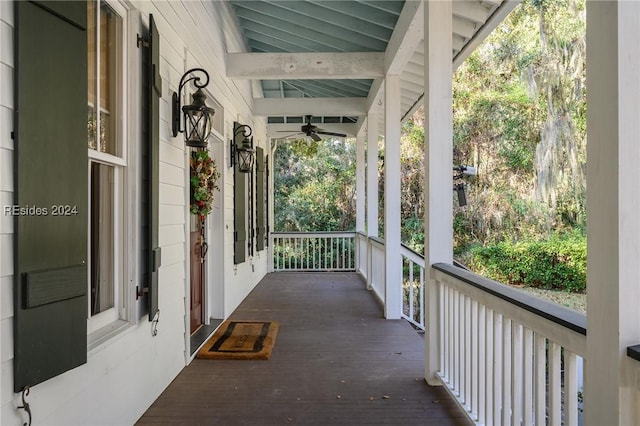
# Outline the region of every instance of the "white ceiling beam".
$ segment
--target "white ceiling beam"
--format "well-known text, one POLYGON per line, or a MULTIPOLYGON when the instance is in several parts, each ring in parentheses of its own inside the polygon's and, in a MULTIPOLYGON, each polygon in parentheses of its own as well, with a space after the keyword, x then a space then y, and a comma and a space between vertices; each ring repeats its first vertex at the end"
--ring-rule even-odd
MULTIPOLYGON (((296 123, 278 124, 272 123, 267 125, 267 132, 268 136, 273 138, 298 137, 302 137, 305 135, 299 135, 296 133, 301 133, 301 128, 305 123, 296 123)), ((338 133, 343 133, 350 137, 355 137, 357 133, 356 123, 312 123, 324 131, 338 133)))
POLYGON ((418 75, 407 71, 402 74, 402 77, 403 81, 406 81, 420 87, 422 92, 424 85, 424 74, 418 75))
MULTIPOLYGON (((377 79, 373 81, 373 82, 368 96, 366 106, 367 113, 372 112, 380 114, 380 119, 382 122, 384 114, 382 114, 383 110, 382 104, 383 106, 384 92, 384 79, 377 79)), ((362 132, 363 127, 366 123, 366 120, 361 116, 356 124, 357 128, 356 133, 362 132)))
POLYGON ((258 79, 262 80, 285 79, 373 79, 382 77, 384 73, 384 52, 348 52, 314 53, 305 53, 228 53, 226 60, 228 77, 234 79, 258 79))
MULTIPOLYGON (((474 36, 453 59, 453 71, 455 71, 464 61, 488 36, 506 17, 513 9, 521 3, 521 0, 505 0, 494 12, 482 27, 478 30, 474 36)), ((456 2, 454 2, 454 9, 456 2)))
POLYGON ((254 115, 264 116, 308 115, 321 116, 355 116, 366 115, 366 98, 351 98, 345 97, 343 98, 258 98, 254 99, 254 115))
POLYGON ((454 51, 459 51, 464 47, 466 40, 462 37, 456 34, 453 34, 452 46, 454 51))
POLYGON ((453 1, 453 14, 473 22, 476 23, 483 24, 487 18, 488 14, 488 10, 477 1, 453 1))
POLYGON ((381 108, 383 96, 384 79, 377 79, 373 81, 370 89, 369 94, 367 98, 367 113, 373 108, 381 108))
POLYGON ((424 6, 422 1, 416 1, 413 0, 405 2, 393 33, 385 51, 385 74, 399 75, 402 71, 413 55, 424 35, 424 6))
POLYGON ((476 25, 472 22, 463 18, 457 16, 453 16, 453 30, 454 34, 457 34, 465 38, 471 38, 475 33, 476 25))

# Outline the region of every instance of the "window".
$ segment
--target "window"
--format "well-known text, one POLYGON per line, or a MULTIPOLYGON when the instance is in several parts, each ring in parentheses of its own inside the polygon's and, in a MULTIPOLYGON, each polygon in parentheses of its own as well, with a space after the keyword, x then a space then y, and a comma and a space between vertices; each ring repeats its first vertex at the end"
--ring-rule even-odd
POLYGON ((88 144, 89 213, 88 248, 89 269, 88 332, 93 332, 120 319, 126 319, 125 308, 125 293, 124 254, 125 248, 123 231, 125 188, 123 184, 127 163, 124 130, 125 104, 124 63, 124 50, 125 28, 123 17, 126 12, 119 4, 103 1, 88 0, 87 4, 88 96, 88 118, 87 122, 88 144))

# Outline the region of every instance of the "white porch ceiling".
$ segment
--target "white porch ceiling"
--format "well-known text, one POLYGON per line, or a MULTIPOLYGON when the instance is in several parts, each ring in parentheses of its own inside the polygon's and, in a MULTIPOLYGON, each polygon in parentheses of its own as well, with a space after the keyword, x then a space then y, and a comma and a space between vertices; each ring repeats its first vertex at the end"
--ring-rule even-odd
MULTIPOLYGON (((289 130, 295 134, 306 115, 314 115, 314 123, 321 123, 323 129, 351 134, 357 132, 367 111, 380 105, 382 83, 385 73, 401 74, 401 116, 404 121, 421 105, 424 78, 423 5, 419 0, 273 0, 266 1, 230 0, 250 53, 229 53, 227 57, 227 74, 230 78, 259 80, 263 98, 254 99, 255 114, 268 116, 269 132, 276 136, 276 131, 289 130)), ((513 0, 453 0, 453 39, 452 66, 456 69, 472 51, 507 15, 520 2, 513 0)))

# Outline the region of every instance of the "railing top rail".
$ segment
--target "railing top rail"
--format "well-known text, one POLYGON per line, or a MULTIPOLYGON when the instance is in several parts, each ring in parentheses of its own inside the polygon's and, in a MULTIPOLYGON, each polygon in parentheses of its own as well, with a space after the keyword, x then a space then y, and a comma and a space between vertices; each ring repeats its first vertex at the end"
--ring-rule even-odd
POLYGON ((406 245, 403 243, 401 243, 401 247, 407 251, 411 252, 414 255, 420 257, 424 262, 424 256, 406 245))
POLYGON ((401 255, 409 259, 416 264, 419 265, 424 268, 425 264, 424 257, 420 255, 416 252, 405 245, 401 243, 401 255))
POLYGON ((353 231, 290 231, 277 231, 275 232, 271 232, 270 235, 278 237, 287 236, 292 236, 301 237, 314 235, 333 236, 340 236, 353 237, 356 233, 353 231))
POLYGON ((444 263, 433 264, 433 268, 468 284, 474 287, 508 302, 539 316, 564 327, 586 336, 587 328, 586 315, 554 303, 520 291, 500 283, 478 275, 466 270, 444 263))
POLYGON ((640 361, 640 344, 636 345, 627 347, 627 356, 628 356, 638 361, 640 361))
POLYGON ((378 237, 369 237, 370 240, 375 243, 379 245, 384 246, 385 244, 385 240, 378 237))

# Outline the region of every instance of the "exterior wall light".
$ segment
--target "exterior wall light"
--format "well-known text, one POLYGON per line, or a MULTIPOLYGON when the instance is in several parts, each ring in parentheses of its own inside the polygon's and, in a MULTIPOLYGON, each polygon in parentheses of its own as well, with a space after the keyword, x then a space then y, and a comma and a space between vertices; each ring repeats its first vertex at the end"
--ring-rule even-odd
POLYGON ((453 190, 456 192, 458 200, 458 205, 462 207, 467 205, 467 202, 465 190, 465 185, 464 178, 472 178, 477 176, 477 168, 473 166, 461 165, 453 167, 454 175, 452 179, 458 183, 454 183, 453 190))
POLYGON ((234 129, 233 138, 230 142, 230 167, 233 167, 237 163, 239 172, 248 173, 252 171, 254 159, 254 155, 252 131, 251 127, 247 125, 242 125, 234 121, 234 129))
POLYGON ((185 133, 185 144, 190 147, 199 148, 206 148, 208 139, 211 133, 212 123, 212 118, 215 112, 213 108, 209 108, 205 103, 206 97, 202 89, 208 85, 209 81, 209 75, 203 68, 194 68, 187 71, 182 77, 178 89, 178 93, 174 92, 172 98, 172 133, 174 137, 180 132, 185 133), (184 129, 181 128, 180 107, 181 93, 183 88, 189 81, 193 81, 194 86, 198 89, 192 95, 192 104, 182 106, 182 112, 184 124, 184 129), (204 73, 205 78, 204 82, 200 82, 200 77, 189 75, 196 72, 204 73))

